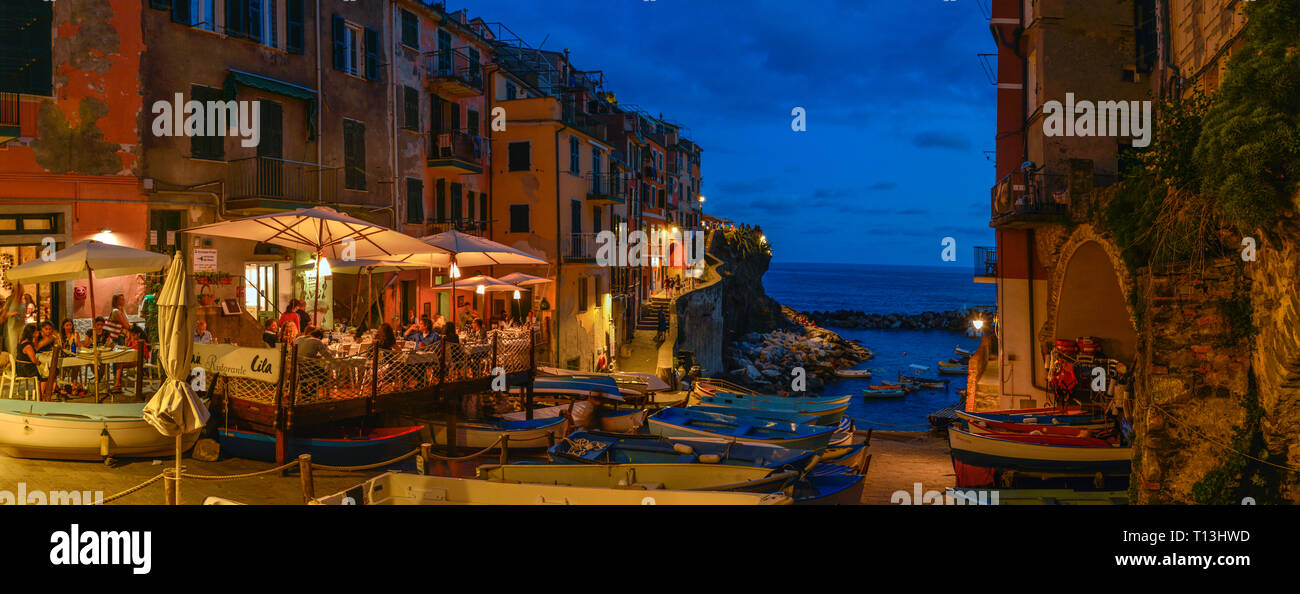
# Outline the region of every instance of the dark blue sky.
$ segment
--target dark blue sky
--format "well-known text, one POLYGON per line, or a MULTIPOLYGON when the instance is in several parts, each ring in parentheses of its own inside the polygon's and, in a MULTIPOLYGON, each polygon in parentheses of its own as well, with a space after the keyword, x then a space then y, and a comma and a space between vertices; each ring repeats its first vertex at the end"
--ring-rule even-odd
POLYGON ((994 164, 983 153, 993 150, 995 90, 982 70, 977 55, 996 51, 978 0, 782 0, 450 0, 448 9, 468 8, 470 16, 504 24, 536 48, 572 50, 573 62, 583 70, 604 70, 606 87, 620 99, 686 126, 689 136, 703 147, 705 211, 711 214, 762 226, 778 261, 971 266, 973 245, 993 245, 993 234, 987 225, 994 164), (939 259, 944 236, 956 238, 959 262, 945 264, 939 259), (792 132, 790 112, 797 105, 807 111, 807 132, 792 132))

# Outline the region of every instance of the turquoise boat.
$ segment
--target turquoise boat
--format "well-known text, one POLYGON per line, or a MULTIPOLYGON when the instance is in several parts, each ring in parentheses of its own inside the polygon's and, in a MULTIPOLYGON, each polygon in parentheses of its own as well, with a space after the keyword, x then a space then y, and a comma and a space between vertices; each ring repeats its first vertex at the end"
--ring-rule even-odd
POLYGON ((665 408, 648 418, 650 433, 671 437, 732 439, 738 442, 774 445, 788 448, 809 450, 819 452, 826 449, 836 428, 827 426, 817 426, 759 419, 707 412, 697 409, 665 408))
MULTIPOLYGON (((658 435, 630 435, 599 432, 576 431, 547 451, 552 461, 573 461, 587 463, 699 463, 764 467, 770 469, 806 467, 814 454, 810 451, 767 445, 740 443, 719 439, 688 439, 670 438, 658 435)), ((836 452, 839 460, 847 452, 836 452)))
POLYGON ((721 393, 711 396, 703 396, 699 398, 701 406, 758 411, 766 413, 788 413, 814 416, 815 420, 811 424, 833 424, 839 421, 849 406, 850 396, 825 399, 819 398, 794 398, 721 393))
POLYGON ((719 406, 687 406, 687 410, 698 410, 704 412, 724 414, 740 417, 747 417, 775 421, 781 421, 799 424, 816 424, 819 418, 813 415, 787 411, 754 409, 719 406))

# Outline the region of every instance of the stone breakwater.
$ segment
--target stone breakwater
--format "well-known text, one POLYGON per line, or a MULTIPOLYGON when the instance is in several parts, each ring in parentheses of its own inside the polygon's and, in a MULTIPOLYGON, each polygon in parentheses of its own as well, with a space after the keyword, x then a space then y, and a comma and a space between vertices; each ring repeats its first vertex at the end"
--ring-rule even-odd
POLYGON ((969 323, 966 312, 958 310, 942 312, 927 312, 916 314, 868 314, 858 311, 839 310, 835 311, 814 311, 804 315, 820 326, 854 329, 904 329, 965 331, 969 323))
POLYGON ((775 330, 765 334, 749 333, 727 347, 724 357, 731 380, 764 393, 771 393, 790 389, 794 369, 801 366, 806 372, 806 391, 818 392, 834 377, 835 369, 851 367, 872 357, 872 353, 863 346, 843 338, 831 331, 814 327, 795 326, 792 330, 775 330))

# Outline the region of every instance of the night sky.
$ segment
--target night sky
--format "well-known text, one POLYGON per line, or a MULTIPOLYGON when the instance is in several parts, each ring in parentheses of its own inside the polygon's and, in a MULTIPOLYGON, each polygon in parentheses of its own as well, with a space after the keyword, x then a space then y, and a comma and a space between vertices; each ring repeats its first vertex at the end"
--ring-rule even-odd
POLYGON ((993 234, 988 225, 989 189, 994 183, 993 161, 995 91, 976 54, 997 52, 986 21, 987 0, 811 0, 799 2, 768 0, 450 0, 448 10, 468 8, 470 16, 503 23, 532 46, 557 51, 569 48, 577 68, 605 72, 605 85, 619 100, 686 126, 686 134, 703 147, 705 213, 762 226, 778 262, 807 262, 971 266, 973 246, 993 246, 993 234), (956 238, 958 263, 942 263, 940 253, 944 236, 956 238), (791 110, 797 106, 807 111, 807 132, 791 131, 791 110))

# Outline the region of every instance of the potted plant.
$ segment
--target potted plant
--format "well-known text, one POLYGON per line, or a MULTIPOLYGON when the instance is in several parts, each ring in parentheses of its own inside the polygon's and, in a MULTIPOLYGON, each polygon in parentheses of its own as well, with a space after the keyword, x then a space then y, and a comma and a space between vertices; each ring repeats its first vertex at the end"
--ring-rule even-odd
POLYGON ((199 285, 210 285, 215 284, 216 276, 217 273, 211 272, 197 272, 193 274, 196 281, 199 285))

